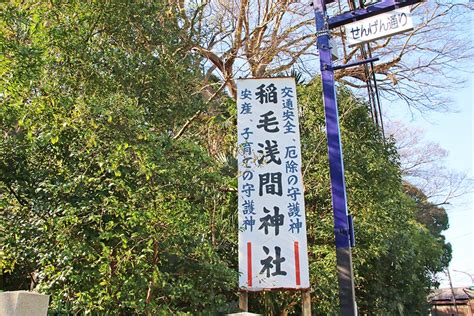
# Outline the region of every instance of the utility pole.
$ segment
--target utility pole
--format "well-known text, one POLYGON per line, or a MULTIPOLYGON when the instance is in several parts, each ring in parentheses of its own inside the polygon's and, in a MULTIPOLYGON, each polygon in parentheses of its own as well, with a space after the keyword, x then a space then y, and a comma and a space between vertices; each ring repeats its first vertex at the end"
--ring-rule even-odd
POLYGON ((331 48, 329 43, 330 35, 325 0, 315 0, 313 4, 314 5, 317 35, 317 43, 320 59, 321 74, 323 89, 323 96, 326 124, 332 198, 332 202, 334 217, 334 227, 336 250, 337 272, 339 289, 340 309, 340 314, 346 316, 357 315, 354 286, 350 237, 351 235, 348 217, 342 149, 340 134, 337 102, 332 61, 331 48))
POLYGON ((334 70, 345 68, 375 61, 379 58, 372 58, 362 61, 333 67, 330 43, 330 30, 352 22, 362 20, 400 8, 418 3, 423 0, 383 0, 371 5, 328 18, 326 4, 335 0, 313 0, 316 25, 317 45, 320 58, 320 64, 326 125, 333 211, 334 217, 334 227, 336 250, 337 271, 340 303, 340 314, 344 316, 357 315, 355 296, 351 247, 355 245, 352 218, 348 213, 342 150, 340 135, 337 100, 334 77, 334 70))
POLYGON ((455 293, 453 288, 452 281, 450 274, 449 269, 446 269, 449 281, 451 291, 452 295, 453 303, 456 311, 456 315, 459 315, 458 309, 457 307, 455 293))

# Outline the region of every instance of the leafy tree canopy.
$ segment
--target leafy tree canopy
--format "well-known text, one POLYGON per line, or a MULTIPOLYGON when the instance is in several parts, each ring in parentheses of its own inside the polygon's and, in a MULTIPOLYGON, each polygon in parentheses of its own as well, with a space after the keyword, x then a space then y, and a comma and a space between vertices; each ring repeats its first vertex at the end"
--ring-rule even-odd
MULTIPOLYGON (((198 66, 200 62, 180 35, 181 23, 174 8, 159 1, 123 2, 117 1, 101 2, 12 1, 2 5, 1 19, 0 100, 0 262, 3 289, 33 288, 52 295, 52 310, 65 305, 75 313, 170 314, 180 313, 207 314, 237 310, 237 251, 235 131, 235 103, 221 91, 213 98, 202 98, 200 87, 203 74, 198 66)), ((435 223, 426 216, 416 194, 404 194, 395 144, 384 140, 368 114, 367 105, 341 86, 339 93, 341 124, 350 210, 355 218, 357 246, 354 255, 358 301, 361 313, 390 314, 397 310, 410 314, 424 311, 424 296, 434 283, 433 275, 449 262, 449 251, 438 233, 447 226, 439 210, 431 208, 435 223)), ((337 288, 331 203, 321 90, 318 80, 299 87, 303 162, 307 210, 310 269, 314 308, 318 313, 329 314, 337 312, 337 288)), ((251 309, 258 311, 299 313, 296 293, 267 293, 251 297, 251 309)))

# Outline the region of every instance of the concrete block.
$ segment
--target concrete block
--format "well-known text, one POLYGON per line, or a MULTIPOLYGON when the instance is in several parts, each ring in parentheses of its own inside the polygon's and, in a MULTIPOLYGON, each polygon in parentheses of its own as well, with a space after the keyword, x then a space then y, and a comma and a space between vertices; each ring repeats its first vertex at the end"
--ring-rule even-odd
POLYGON ((46 316, 47 314, 49 302, 49 296, 33 292, 23 291, 12 291, 10 292, 0 292, 0 316, 46 316))

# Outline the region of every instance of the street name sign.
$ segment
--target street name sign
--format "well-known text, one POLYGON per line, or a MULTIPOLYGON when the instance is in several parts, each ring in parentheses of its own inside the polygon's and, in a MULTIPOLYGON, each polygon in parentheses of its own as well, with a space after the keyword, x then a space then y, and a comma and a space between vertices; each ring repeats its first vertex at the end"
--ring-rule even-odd
POLYGON ((410 6, 397 9, 383 13, 364 19, 350 23, 345 25, 345 31, 347 40, 350 47, 360 44, 408 31, 413 29, 413 23, 410 11, 410 6))

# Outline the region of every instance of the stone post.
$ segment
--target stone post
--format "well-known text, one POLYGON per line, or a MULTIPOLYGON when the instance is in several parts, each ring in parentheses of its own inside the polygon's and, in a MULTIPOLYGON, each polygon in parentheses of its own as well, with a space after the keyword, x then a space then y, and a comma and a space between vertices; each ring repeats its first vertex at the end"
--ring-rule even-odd
POLYGON ((33 292, 23 291, 12 291, 10 292, 0 292, 0 316, 47 316, 48 307, 49 301, 49 296, 33 292))

